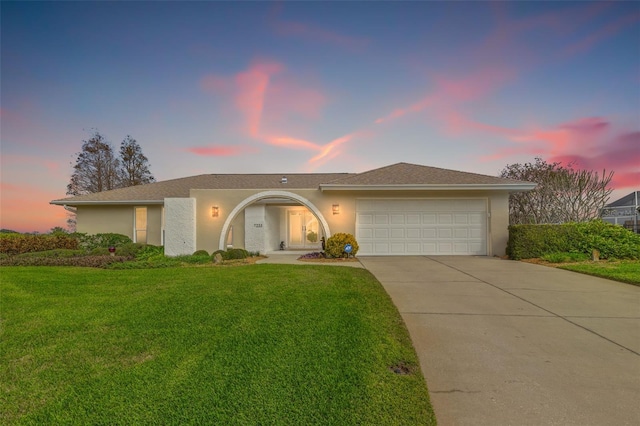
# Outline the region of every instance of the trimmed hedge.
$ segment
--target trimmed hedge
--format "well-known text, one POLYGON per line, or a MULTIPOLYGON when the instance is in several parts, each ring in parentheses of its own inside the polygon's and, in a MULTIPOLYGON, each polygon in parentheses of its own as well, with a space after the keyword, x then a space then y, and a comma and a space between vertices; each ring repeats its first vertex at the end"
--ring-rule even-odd
POLYGON ((79 248, 79 241, 71 235, 57 234, 44 234, 40 235, 24 234, 0 234, 0 253, 4 253, 10 255, 14 255, 31 252, 35 252, 59 249, 65 249, 74 250, 79 248))
POLYGON ((591 254, 594 249, 600 251, 600 258, 607 259, 640 259, 640 236, 622 227, 598 220, 588 222, 559 224, 529 225, 509 225, 509 238, 507 246, 507 255, 512 259, 516 260, 541 257, 553 253, 562 252, 591 254))

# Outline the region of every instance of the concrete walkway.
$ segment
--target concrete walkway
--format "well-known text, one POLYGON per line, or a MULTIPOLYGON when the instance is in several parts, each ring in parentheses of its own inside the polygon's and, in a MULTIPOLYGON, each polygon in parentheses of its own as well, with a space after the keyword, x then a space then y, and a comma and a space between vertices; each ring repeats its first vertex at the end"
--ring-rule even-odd
POLYGON ((440 425, 640 425, 640 287, 542 266, 484 257, 445 257, 361 257, 360 262, 379 279, 400 311, 409 330, 430 390, 431 400, 440 425))

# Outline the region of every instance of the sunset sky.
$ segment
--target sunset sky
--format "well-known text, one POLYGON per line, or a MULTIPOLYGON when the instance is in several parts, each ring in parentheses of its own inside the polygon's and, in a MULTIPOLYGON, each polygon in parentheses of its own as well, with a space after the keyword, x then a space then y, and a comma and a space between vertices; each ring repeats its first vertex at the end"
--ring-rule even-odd
POLYGON ((1 200, 0 227, 25 232, 46 232, 54 226, 67 226, 64 208, 48 204, 53 199, 64 198, 76 154, 95 128, 117 148, 128 134, 137 140, 148 158, 156 181, 207 173, 358 172, 402 161, 496 176, 508 164, 534 161, 535 156, 550 161, 575 161, 578 168, 615 170, 614 199, 640 188, 640 2, 42 2, 1 2, 1 200))

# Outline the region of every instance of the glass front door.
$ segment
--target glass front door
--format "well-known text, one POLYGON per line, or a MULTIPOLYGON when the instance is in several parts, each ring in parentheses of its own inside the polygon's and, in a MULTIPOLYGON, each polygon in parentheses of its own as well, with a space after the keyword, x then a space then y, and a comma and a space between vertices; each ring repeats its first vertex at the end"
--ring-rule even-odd
POLYGON ((289 241, 288 247, 294 249, 316 248, 320 246, 320 242, 319 227, 317 219, 311 212, 302 210, 297 210, 293 211, 289 211, 289 241))

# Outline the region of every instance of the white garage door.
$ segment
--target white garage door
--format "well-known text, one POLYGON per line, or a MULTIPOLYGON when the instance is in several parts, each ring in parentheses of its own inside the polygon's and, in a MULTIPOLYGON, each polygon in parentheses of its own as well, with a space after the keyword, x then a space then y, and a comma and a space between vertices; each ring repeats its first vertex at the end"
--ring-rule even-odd
POLYGON ((413 199, 399 200, 377 199, 359 199, 356 205, 356 239, 360 247, 358 255, 487 255, 487 214, 486 199, 413 199))

